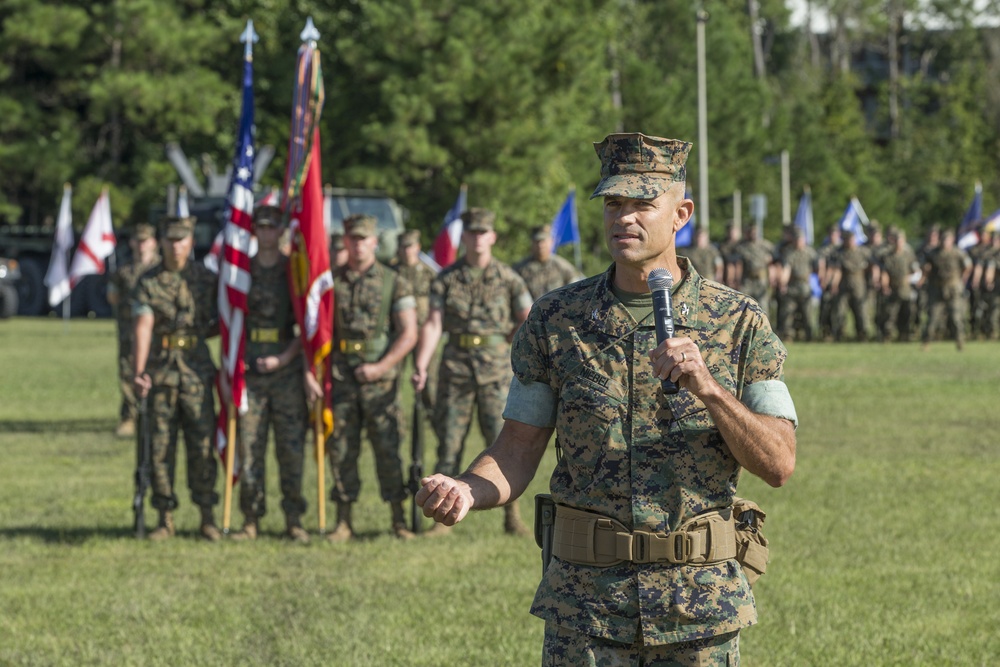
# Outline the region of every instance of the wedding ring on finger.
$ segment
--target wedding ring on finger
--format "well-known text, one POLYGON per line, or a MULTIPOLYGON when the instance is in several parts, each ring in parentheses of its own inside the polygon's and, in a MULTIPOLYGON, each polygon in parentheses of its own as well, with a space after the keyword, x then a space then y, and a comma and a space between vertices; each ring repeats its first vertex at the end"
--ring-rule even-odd
POLYGON ((681 361, 683 364, 686 360, 686 352, 682 352, 682 357, 681 361))

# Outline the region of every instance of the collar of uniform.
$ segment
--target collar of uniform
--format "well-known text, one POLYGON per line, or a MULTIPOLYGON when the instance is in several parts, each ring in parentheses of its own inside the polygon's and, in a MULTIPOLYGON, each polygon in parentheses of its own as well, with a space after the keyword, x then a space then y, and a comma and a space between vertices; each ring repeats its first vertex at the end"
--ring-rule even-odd
MULTIPOLYGON (((615 267, 613 263, 600 280, 595 281, 588 305, 587 311, 590 316, 583 324, 585 329, 603 331, 613 336, 625 335, 636 324, 624 306, 614 295, 611 288, 615 273, 615 267)), ((703 280, 686 257, 677 257, 678 263, 682 271, 686 271, 686 277, 672 292, 671 296, 675 327, 699 330, 706 328, 708 324, 700 316, 700 291, 703 280)), ((650 320, 649 327, 655 326, 650 320)))
MULTIPOLYGON (((474 280, 472 276, 474 271, 479 267, 473 267, 473 266, 463 259, 460 274, 464 282, 471 282, 474 280)), ((482 270, 481 276, 491 275, 495 274, 498 270, 496 263, 496 259, 491 257, 489 263, 482 270)))
POLYGON ((345 264, 341 270, 342 276, 352 283, 367 276, 372 276, 376 277, 380 274, 381 268, 380 262, 376 260, 368 269, 362 272, 357 272, 350 268, 350 266, 345 264))

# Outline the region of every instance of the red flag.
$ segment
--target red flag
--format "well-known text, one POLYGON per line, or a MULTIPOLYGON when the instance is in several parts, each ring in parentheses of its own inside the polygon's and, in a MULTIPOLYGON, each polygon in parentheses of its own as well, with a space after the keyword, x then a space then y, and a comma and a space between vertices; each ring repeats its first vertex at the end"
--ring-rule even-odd
POLYGON ((443 224, 433 244, 433 253, 435 262, 443 269, 455 262, 461 239, 462 227, 461 214, 466 210, 467 186, 462 184, 459 195, 454 205, 445 215, 443 224))
POLYGON ((284 204, 288 210, 292 236, 289 279, 293 305, 300 331, 304 353, 323 387, 325 405, 323 413, 325 438, 332 432, 331 386, 329 359, 332 349, 334 295, 327 237, 324 224, 324 199, 322 187, 319 122, 324 96, 318 48, 313 40, 307 40, 299 51, 286 176, 284 204))

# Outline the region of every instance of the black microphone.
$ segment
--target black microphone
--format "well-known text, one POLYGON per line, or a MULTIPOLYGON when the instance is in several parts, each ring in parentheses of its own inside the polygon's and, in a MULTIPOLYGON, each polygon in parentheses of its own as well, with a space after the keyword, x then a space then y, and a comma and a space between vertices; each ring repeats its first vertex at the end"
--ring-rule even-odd
MULTIPOLYGON (((674 325, 670 289, 674 282, 672 274, 666 269, 658 268, 652 270, 647 277, 647 284, 652 295, 654 320, 656 329, 657 345, 674 336, 674 325)), ((680 386, 668 378, 661 381, 663 395, 673 395, 679 392, 680 386)))

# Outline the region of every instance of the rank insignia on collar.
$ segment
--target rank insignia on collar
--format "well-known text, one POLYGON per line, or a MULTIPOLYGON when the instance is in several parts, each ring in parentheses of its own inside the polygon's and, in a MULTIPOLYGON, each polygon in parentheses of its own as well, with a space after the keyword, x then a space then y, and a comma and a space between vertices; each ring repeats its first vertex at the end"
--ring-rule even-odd
POLYGON ((682 316, 687 317, 690 311, 690 309, 687 303, 682 303, 679 307, 680 312, 682 316))

